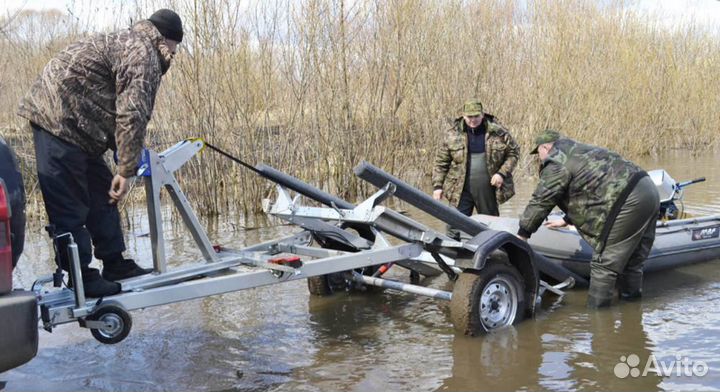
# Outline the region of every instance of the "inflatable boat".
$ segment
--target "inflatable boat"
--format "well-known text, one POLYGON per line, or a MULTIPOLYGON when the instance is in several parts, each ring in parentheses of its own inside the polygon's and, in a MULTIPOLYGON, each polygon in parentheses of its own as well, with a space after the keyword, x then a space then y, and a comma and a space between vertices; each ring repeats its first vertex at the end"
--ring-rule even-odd
MULTIPOLYGON (((648 272, 677 267, 682 265, 720 259, 720 214, 701 217, 683 218, 684 212, 676 206, 682 205, 683 189, 688 185, 703 181, 705 178, 678 183, 663 170, 655 170, 648 173, 653 180, 659 192, 661 201, 660 215, 657 224, 656 238, 649 256, 643 268, 648 272)), ((555 264, 565 269, 570 273, 588 279, 593 250, 581 237, 572 225, 561 229, 549 229, 543 226, 530 238, 529 242, 533 249, 555 264)), ((495 229, 517 233, 519 219, 481 215, 477 215, 472 218, 478 220, 495 229)), ((562 214, 551 214, 550 219, 560 219, 562 214)))

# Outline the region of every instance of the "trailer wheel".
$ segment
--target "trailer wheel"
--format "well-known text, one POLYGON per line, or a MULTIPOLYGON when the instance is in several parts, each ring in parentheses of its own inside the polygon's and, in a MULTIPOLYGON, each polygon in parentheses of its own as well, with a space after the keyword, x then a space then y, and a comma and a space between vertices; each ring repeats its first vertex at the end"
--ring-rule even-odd
POLYGON ((87 318, 91 320, 101 321, 105 323, 107 327, 96 329, 91 329, 91 333, 95 339, 104 344, 115 344, 125 339, 128 335, 132 326, 132 320, 128 312, 119 306, 113 305, 102 306, 87 318))
POLYGON ((504 262, 490 261, 481 271, 469 271, 461 273, 454 287, 450 307, 452 321, 456 330, 470 336, 474 336, 511 325, 522 320, 526 310, 524 281, 515 267, 504 262))
POLYGON ((326 296, 332 294, 332 291, 327 280, 327 275, 321 275, 307 278, 308 290, 311 295, 322 296, 326 296))
MULTIPOLYGON (((380 293, 386 290, 380 287, 353 282, 350 275, 351 271, 344 271, 342 272, 336 272, 331 274, 314 276, 307 278, 308 290, 310 294, 322 297, 338 292, 345 291, 372 293, 380 293)), ((379 264, 371 267, 359 268, 353 271, 367 276, 371 276, 380 268, 379 264)))

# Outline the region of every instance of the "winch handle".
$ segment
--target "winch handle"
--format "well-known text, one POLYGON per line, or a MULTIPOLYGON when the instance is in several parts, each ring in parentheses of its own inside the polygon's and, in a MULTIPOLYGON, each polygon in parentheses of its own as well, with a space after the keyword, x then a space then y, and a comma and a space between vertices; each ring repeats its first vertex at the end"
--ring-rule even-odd
POLYGON ((701 177, 696 179, 679 183, 677 184, 677 188, 680 189, 693 184, 706 181, 706 179, 705 177, 701 177))

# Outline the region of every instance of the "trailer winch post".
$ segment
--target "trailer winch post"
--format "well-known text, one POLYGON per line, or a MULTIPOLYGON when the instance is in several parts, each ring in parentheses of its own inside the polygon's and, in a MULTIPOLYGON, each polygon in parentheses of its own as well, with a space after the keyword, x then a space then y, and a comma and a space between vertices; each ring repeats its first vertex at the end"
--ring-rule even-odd
POLYGON ((160 199, 160 193, 163 187, 167 189, 175 206, 178 210, 185 224, 206 261, 211 262, 218 260, 215 250, 185 196, 174 177, 174 172, 199 152, 205 146, 201 139, 191 139, 182 141, 160 154, 148 149, 143 150, 140 169, 138 175, 144 177, 150 230, 151 245, 154 270, 159 273, 167 273, 167 265, 165 253, 165 243, 163 233, 162 209, 160 199))

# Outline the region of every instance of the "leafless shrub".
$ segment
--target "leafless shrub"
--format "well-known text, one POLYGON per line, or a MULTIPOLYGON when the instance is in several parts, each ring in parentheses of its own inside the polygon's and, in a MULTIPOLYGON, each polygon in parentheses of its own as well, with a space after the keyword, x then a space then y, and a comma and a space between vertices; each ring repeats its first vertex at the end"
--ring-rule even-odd
MULTIPOLYGON (((466 98, 477 97, 515 134, 527 153, 534 132, 549 126, 581 141, 610 147, 632 158, 666 148, 707 148, 717 143, 720 105, 720 52, 716 36, 692 26, 670 30, 647 16, 632 13, 620 3, 605 6, 590 0, 564 0, 453 2, 422 0, 276 0, 272 1, 180 0, 164 2, 137 0, 123 10, 135 21, 162 7, 172 7, 182 15, 187 30, 183 48, 163 82, 147 143, 150 148, 162 149, 185 137, 202 137, 251 163, 266 163, 350 200, 371 191, 352 175, 352 168, 363 158, 415 184, 424 184, 433 164, 433 153, 441 132, 466 98)), ((70 40, 86 32, 77 20, 53 13, 25 15, 12 21, 0 41, 1 91, 0 121, 4 136, 11 136, 27 166, 28 189, 34 193, 31 142, 21 120, 14 115, 16 104, 49 57, 70 40)), ((185 187, 201 213, 213 215, 227 210, 258 211, 260 199, 272 192, 272 185, 214 153, 206 152, 180 173, 185 187)), ((531 162, 525 153, 520 172, 530 172, 531 162)))

